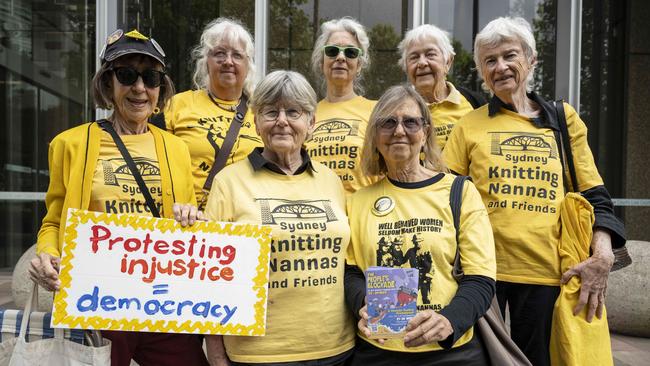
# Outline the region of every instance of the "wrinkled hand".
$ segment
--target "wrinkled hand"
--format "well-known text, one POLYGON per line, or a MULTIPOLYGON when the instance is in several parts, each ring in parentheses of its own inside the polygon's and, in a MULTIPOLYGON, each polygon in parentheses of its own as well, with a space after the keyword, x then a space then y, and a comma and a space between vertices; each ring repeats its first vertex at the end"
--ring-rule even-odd
POLYGON ((448 319, 433 310, 423 310, 425 311, 418 312, 416 316, 409 321, 406 328, 407 333, 404 338, 404 344, 408 347, 415 347, 447 339, 453 332, 453 329, 448 319))
POLYGON ((566 284, 573 276, 578 276, 581 280, 581 286, 578 304, 574 307, 573 312, 574 316, 580 313, 585 305, 589 305, 586 318, 588 322, 592 322, 594 314, 600 319, 602 318, 603 309, 605 300, 608 276, 614 261, 613 255, 609 256, 597 256, 595 255, 569 269, 562 275, 562 284, 566 284))
MULTIPOLYGON (((369 328, 368 325, 368 321, 369 317, 367 311, 367 305, 364 305, 359 311, 360 320, 359 321, 357 325, 358 325, 358 329, 363 333, 366 338, 370 339, 372 333, 369 328)), ((385 343, 385 339, 381 338, 379 339, 375 339, 378 343, 382 345, 385 343)))
POLYGON ((189 204, 174 203, 172 210, 173 211, 174 219, 181 224, 182 227, 191 226, 197 221, 206 221, 203 211, 199 210, 195 205, 189 204))
POLYGON ((47 253, 40 253, 30 261, 30 266, 28 271, 32 280, 48 291, 58 291, 60 287, 61 283, 59 279, 58 274, 60 263, 60 257, 55 257, 47 253))

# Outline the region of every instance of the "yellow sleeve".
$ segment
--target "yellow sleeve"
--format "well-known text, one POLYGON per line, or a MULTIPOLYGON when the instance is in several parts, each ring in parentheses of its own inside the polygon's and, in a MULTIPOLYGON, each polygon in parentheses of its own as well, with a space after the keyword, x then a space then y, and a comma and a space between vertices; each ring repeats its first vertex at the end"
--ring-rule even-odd
POLYGON ((581 192, 592 188, 599 185, 603 185, 603 181, 597 169, 592 152, 588 145, 587 134, 587 127, 571 105, 564 103, 565 114, 568 128, 576 175, 578 182, 578 188, 581 192))
POLYGON ((45 201, 47 211, 37 236, 37 253, 46 253, 60 258, 59 239, 59 230, 64 203, 67 190, 66 188, 69 175, 69 161, 66 156, 66 143, 57 137, 50 144, 48 154, 48 161, 50 177, 48 189, 46 194, 45 201))
POLYGON ((478 191, 472 182, 466 181, 464 188, 461 211, 459 243, 461 258, 461 262, 464 273, 468 275, 481 275, 496 279, 496 268, 495 249, 493 233, 486 209, 478 191))
POLYGON ((181 93, 175 95, 171 99, 167 105, 164 110, 166 128, 170 133, 174 134, 175 126, 178 120, 178 111, 182 108, 181 104, 184 104, 181 98, 180 99, 181 93))
POLYGON ((181 160, 185 162, 184 166, 183 181, 185 184, 184 190, 185 194, 185 201, 197 207, 197 203, 195 191, 193 179, 191 163, 191 159, 188 146, 184 143, 182 143, 183 154, 186 157, 181 160))
POLYGON ((227 185, 220 178, 219 173, 214 179, 207 201, 205 208, 205 214, 207 219, 213 221, 232 222, 234 214, 230 204, 235 198, 229 192, 227 185))
POLYGON ((461 175, 469 175, 469 164, 470 160, 465 140, 464 131, 462 124, 457 124, 453 129, 443 151, 443 158, 448 168, 453 171, 461 175))
POLYGON ((353 224, 354 214, 352 210, 352 196, 348 196, 346 203, 346 210, 350 225, 351 232, 350 233, 350 242, 346 250, 346 264, 350 265, 357 266, 356 258, 354 252, 355 243, 357 242, 357 233, 355 229, 357 229, 356 225, 353 224))

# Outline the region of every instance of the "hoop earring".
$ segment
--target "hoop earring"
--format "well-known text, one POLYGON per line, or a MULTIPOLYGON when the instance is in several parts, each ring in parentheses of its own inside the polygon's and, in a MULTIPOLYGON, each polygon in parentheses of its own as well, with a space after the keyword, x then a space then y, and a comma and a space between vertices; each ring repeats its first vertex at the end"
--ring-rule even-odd
POLYGON ((153 114, 157 114, 160 113, 160 109, 159 107, 155 107, 153 110, 153 114))

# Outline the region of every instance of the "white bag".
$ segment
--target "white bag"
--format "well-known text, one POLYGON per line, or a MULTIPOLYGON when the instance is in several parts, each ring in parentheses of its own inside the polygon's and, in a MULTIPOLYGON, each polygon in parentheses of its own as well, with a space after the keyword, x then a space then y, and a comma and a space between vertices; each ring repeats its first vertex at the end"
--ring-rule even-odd
POLYGON ((30 342, 26 339, 29 316, 33 306, 36 302, 37 286, 35 283, 30 297, 31 301, 27 301, 21 324, 19 336, 15 338, 0 343, 0 366, 110 366, 111 359, 110 357, 111 347, 110 340, 104 339, 101 347, 87 346, 64 339, 64 329, 54 328, 54 338, 36 340, 30 342))

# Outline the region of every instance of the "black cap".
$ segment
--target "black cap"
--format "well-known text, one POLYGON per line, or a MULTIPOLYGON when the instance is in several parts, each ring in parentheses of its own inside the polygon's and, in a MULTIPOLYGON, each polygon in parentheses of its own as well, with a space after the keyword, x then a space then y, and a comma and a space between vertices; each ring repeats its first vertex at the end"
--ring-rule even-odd
POLYGON ((112 61, 122 56, 130 54, 143 54, 154 58, 164 66, 165 53, 159 44, 152 38, 147 37, 143 35, 135 29, 125 34, 120 28, 109 36, 103 49, 100 55, 100 60, 102 64, 112 61))

